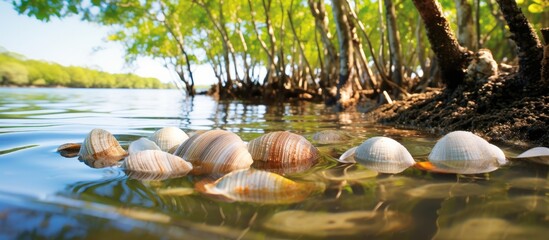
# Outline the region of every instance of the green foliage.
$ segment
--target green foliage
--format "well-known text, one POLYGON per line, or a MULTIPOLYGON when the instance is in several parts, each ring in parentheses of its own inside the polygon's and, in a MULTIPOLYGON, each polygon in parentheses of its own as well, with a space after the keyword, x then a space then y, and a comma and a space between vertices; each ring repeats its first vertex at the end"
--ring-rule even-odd
POLYGON ((15 62, 0 62, 0 84, 3 85, 24 85, 28 83, 29 82, 28 78, 28 74, 27 70, 24 66, 19 63, 15 62))
MULTIPOLYGON (((229 61, 231 74, 234 79, 234 71, 238 71, 241 78, 244 64, 260 70, 269 64, 268 52, 260 45, 262 41, 271 46, 266 20, 270 18, 275 38, 276 59, 285 61, 285 68, 292 68, 303 64, 297 41, 303 46, 304 54, 313 69, 320 69, 324 48, 318 42, 314 19, 306 1, 278 0, 183 0, 144 0, 140 1, 124 0, 115 1, 101 0, 84 1, 80 0, 46 0, 40 1, 21 0, 12 2, 18 12, 46 21, 50 18, 78 14, 85 20, 113 27, 113 32, 107 39, 124 44, 126 53, 126 60, 131 62, 141 55, 165 60, 167 68, 178 73, 183 80, 189 80, 190 70, 187 65, 209 63, 219 76, 228 75, 223 66, 225 61, 229 61), (297 36, 293 36, 289 23, 290 16, 295 25, 297 36), (256 30, 252 21, 254 15, 256 30), (249 11, 252 4, 254 12, 249 11)), ((145 80, 123 80, 119 77, 108 77, 98 73, 91 74, 77 69, 70 69, 65 75, 55 65, 44 68, 43 63, 29 62, 28 77, 31 82, 42 79, 49 85, 66 85, 80 87, 114 86, 131 88, 157 86, 145 80)), ((515 58, 512 44, 509 40, 509 33, 495 0, 480 0, 478 8, 474 5, 476 1, 467 1, 473 8, 473 18, 478 10, 479 18, 480 43, 482 47, 491 49, 496 60, 515 58)), ((373 47, 373 52, 369 51, 363 33, 357 29, 357 34, 361 41, 370 64, 375 57, 385 67, 389 62, 384 7, 379 1, 356 0, 349 2, 364 26, 373 47)), ((430 48, 424 31, 419 37, 415 32, 423 26, 418 23, 418 14, 411 1, 395 1, 398 28, 401 44, 403 60, 408 69, 418 69, 419 61, 428 62, 429 54, 423 59, 418 59, 418 51, 430 53, 430 48), (423 49, 418 49, 418 40, 423 42, 423 49)), ((549 4, 543 0, 518 0, 517 2, 536 30, 549 24, 549 4)), ((454 0, 439 0, 445 16, 451 23, 451 28, 457 31, 457 14, 454 0)), ((331 36, 336 34, 330 1, 324 1, 328 17, 331 36)), ((333 37, 333 42, 337 47, 337 38, 333 37)))
POLYGON ((81 88, 173 88, 173 85, 163 84, 156 78, 145 78, 130 74, 113 74, 85 68, 72 66, 66 67, 57 64, 34 60, 27 60, 21 55, 9 52, 0 52, 0 85, 14 85, 25 86, 29 85, 36 86, 61 86, 81 88))

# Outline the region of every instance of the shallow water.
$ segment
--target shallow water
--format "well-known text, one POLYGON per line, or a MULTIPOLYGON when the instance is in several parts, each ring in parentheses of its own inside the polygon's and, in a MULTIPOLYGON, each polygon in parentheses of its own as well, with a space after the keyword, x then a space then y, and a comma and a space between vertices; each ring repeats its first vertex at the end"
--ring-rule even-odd
MULTIPOLYGON (((334 159, 346 150, 373 136, 389 136, 402 143, 417 160, 424 160, 440 135, 375 125, 360 113, 334 113, 321 104, 283 104, 275 106, 256 105, 239 102, 216 102, 206 96, 197 96, 194 101, 186 100, 177 90, 51 89, 0 89, 0 218, 0 238, 123 238, 156 239, 183 238, 187 239, 220 238, 236 239, 279 238, 295 239, 348 237, 360 239, 369 236, 386 239, 471 238, 493 239, 498 238, 544 238, 549 231, 546 227, 549 220, 549 195, 548 167, 527 163, 514 163, 489 174, 462 176, 427 173, 411 168, 398 175, 376 175, 361 166, 341 166, 334 159), (314 133, 325 129, 339 129, 353 137, 341 144, 317 145, 323 155, 319 164, 304 172, 285 175, 292 180, 321 182, 327 188, 299 202, 279 204, 222 201, 191 191, 199 177, 188 176, 160 181, 142 181, 129 178, 118 166, 94 170, 76 158, 64 158, 55 151, 59 145, 69 142, 81 142, 92 128, 103 128, 114 134, 125 148, 134 140, 149 135, 163 126, 176 126, 188 132, 220 128, 236 133, 246 142, 268 132, 286 130, 302 135, 311 140, 314 133)), ((516 156, 520 150, 507 146, 500 146, 508 156, 516 156)))

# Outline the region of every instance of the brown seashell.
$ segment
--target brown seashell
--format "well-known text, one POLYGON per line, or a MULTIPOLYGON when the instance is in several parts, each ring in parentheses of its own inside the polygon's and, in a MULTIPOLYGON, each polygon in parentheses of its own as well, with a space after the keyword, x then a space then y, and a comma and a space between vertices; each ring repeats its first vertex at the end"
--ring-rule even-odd
POLYGON ((248 145, 248 149, 254 161, 261 161, 284 168, 292 168, 303 165, 308 166, 312 166, 317 162, 320 155, 318 150, 306 139, 299 135, 285 131, 278 131, 266 134, 249 142, 248 145))
POLYGON ((119 143, 113 135, 109 132, 105 130, 101 129, 93 129, 87 136, 82 144, 78 155, 86 164, 92 167, 97 168, 112 166, 117 164, 117 162, 127 156, 127 152, 121 147, 119 143))
POLYGON ((251 202, 269 204, 286 204, 298 202, 305 200, 316 189, 307 183, 298 183, 277 174, 265 171, 252 169, 246 170, 240 170, 232 172, 224 176, 212 183, 208 183, 203 186, 197 186, 197 190, 207 195, 212 195, 220 200, 229 201, 234 201, 251 202))
POLYGON ((57 150, 63 157, 70 158, 78 156, 78 154, 80 150, 82 144, 80 143, 67 143, 59 146, 57 150))
POLYGON ((192 164, 177 156, 158 150, 145 150, 135 153, 131 153, 125 160, 122 166, 126 171, 130 177, 142 180, 158 180, 183 176, 193 169, 192 164))
POLYGON ((174 154, 185 159, 193 164, 193 169, 192 174, 228 173, 236 170, 249 168, 253 161, 244 143, 238 135, 224 130, 211 130, 209 131, 195 134, 177 148, 174 154))

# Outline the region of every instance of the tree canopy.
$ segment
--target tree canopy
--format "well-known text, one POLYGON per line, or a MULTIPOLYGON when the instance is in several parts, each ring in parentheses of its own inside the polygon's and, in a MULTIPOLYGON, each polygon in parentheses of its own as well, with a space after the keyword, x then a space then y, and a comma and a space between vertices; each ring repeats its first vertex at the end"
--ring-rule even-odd
MULTIPOLYGON (((195 81, 200 81, 200 76, 193 75, 194 65, 209 64, 217 77, 216 92, 222 98, 257 98, 290 97, 328 101, 345 96, 352 100, 364 97, 378 97, 384 90, 396 97, 441 85, 437 60, 429 45, 424 27, 412 1, 310 0, 193 0, 189 1, 151 0, 134 1, 130 0, 107 1, 57 0, 38 1, 21 0, 12 2, 18 12, 46 21, 71 15, 78 15, 85 21, 90 21, 113 27, 109 40, 121 43, 125 48, 127 61, 131 61, 140 56, 145 56, 162 59, 167 67, 178 75, 190 95, 194 95, 195 81), (347 85, 338 85, 344 78, 347 85), (343 56, 348 56, 345 61, 339 62, 343 56)), ((491 49, 495 60, 511 62, 515 59, 514 42, 510 40, 511 33, 495 0, 440 0, 444 17, 448 20, 450 29, 455 29, 460 46, 475 51, 481 48, 491 49)), ((549 25, 548 3, 542 0, 519 0, 518 3, 536 30, 549 25)), ((67 77, 59 75, 58 81, 66 81, 67 77)), ((29 70, 29 76, 36 74, 29 70)))

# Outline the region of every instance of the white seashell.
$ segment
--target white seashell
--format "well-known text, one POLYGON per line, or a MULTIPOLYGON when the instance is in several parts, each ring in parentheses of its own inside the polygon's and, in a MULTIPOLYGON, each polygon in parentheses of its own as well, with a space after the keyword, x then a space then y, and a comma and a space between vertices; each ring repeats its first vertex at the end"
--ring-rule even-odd
POLYGON ((545 147, 537 147, 530 149, 522 153, 513 159, 524 160, 525 160, 541 164, 548 165, 549 165, 549 148, 545 147))
POLYGON ((148 179, 146 180, 156 179, 156 180, 182 176, 186 175, 193 168, 191 163, 188 162, 177 156, 158 150, 145 150, 135 153, 131 153, 125 160, 122 167, 129 172, 130 177, 137 178, 143 180, 148 179))
POLYGON ((473 174, 490 172, 495 170, 500 166, 500 162, 503 162, 504 156, 503 152, 496 151, 494 146, 490 144, 485 140, 478 136, 470 132, 462 131, 455 131, 450 133, 449 133, 439 140, 437 142, 428 157, 429 161, 433 164, 437 171, 443 172, 463 174, 473 174))
POLYGON ((152 141, 156 143, 161 150, 167 152, 171 149, 178 146, 190 137, 185 132, 180 129, 176 127, 165 127, 160 129, 155 132, 151 138, 152 141))
POLYGON ((299 135, 285 131, 278 131, 266 134, 253 140, 248 143, 248 149, 254 161, 260 161, 267 162, 274 165, 278 165, 283 168, 287 167, 289 168, 301 165, 309 165, 311 166, 316 163, 320 155, 317 149, 305 138, 299 135))
POLYGON ((128 151, 130 154, 135 153, 146 150, 161 150, 154 142, 148 139, 144 138, 141 138, 137 140, 132 142, 129 146, 128 149, 128 151))
POLYGON ((119 143, 113 135, 107 131, 102 129, 93 129, 86 137, 84 141, 81 146, 80 150, 78 154, 80 158, 86 162, 89 166, 97 168, 111 166, 116 165, 118 162, 120 160, 127 156, 127 152, 121 147, 119 143))
POLYGON ((355 153, 358 147, 358 146, 350 149, 345 152, 339 157, 338 161, 342 163, 356 163, 355 158, 355 153))
POLYGON ((356 162, 365 166, 370 169, 383 173, 399 173, 412 166, 415 164, 414 159, 404 146, 392 139, 387 137, 373 137, 362 143, 355 151, 354 158, 356 162))
POLYGON ((212 130, 206 132, 198 133, 194 135, 178 147, 174 153, 192 163, 194 167, 192 174, 227 173, 236 170, 249 168, 253 161, 251 156, 244 143, 238 135, 224 130, 212 130))
POLYGON ((495 156, 497 161, 500 166, 507 164, 506 156, 505 155, 503 151, 498 147, 492 144, 489 144, 491 148, 492 154, 493 155, 495 156))
POLYGON ((251 169, 241 170, 232 172, 222 177, 215 182, 204 185, 205 194, 222 196, 229 201, 237 201, 252 202, 270 204, 278 204, 299 202, 305 200, 315 189, 304 183, 298 183, 274 173, 266 171, 251 169))

